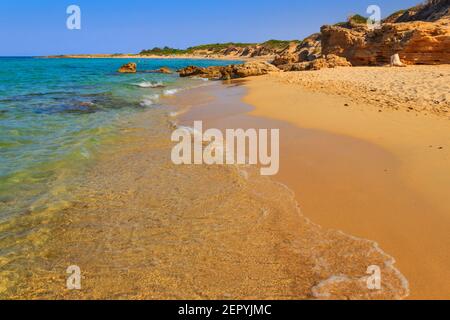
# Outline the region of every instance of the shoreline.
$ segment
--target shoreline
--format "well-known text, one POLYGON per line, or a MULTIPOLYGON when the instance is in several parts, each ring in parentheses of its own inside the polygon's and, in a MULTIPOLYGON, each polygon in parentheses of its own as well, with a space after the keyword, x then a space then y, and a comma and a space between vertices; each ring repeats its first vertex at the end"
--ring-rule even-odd
MULTIPOLYGON (((342 136, 315 130, 301 128, 293 126, 287 122, 260 116, 253 114, 256 109, 254 105, 234 103, 223 103, 220 95, 216 102, 209 102, 202 105, 192 106, 180 116, 182 126, 191 126, 193 121, 202 120, 204 128, 216 128, 222 131, 232 128, 243 128, 241 129, 256 128, 264 129, 271 128, 279 128, 281 135, 280 140, 281 144, 280 157, 282 167, 286 167, 286 163, 295 164, 295 160, 289 159, 296 151, 292 145, 284 143, 289 139, 299 139, 308 140, 307 144, 324 142, 328 146, 335 144, 346 146, 368 153, 367 159, 373 158, 391 163, 390 157, 377 147, 366 142, 342 136)), ((317 223, 308 213, 303 206, 296 194, 297 189, 289 181, 282 179, 278 175, 269 179, 274 183, 278 183, 291 193, 295 198, 299 212, 300 220, 307 219, 309 223, 314 224, 324 231, 332 233, 336 232, 358 241, 366 242, 372 244, 375 250, 389 257, 386 264, 393 268, 394 272, 401 281, 408 292, 403 298, 407 298, 410 294, 408 281, 399 269, 395 258, 386 252, 376 241, 368 240, 371 238, 356 236, 338 229, 325 227, 317 223)), ((248 83, 246 79, 227 82, 225 86, 233 87, 236 86, 248 87, 248 83)), ((293 167, 288 168, 288 176, 292 173, 293 167)), ((242 98, 245 101, 249 92, 246 92, 242 98)), ((231 90, 228 87, 221 90, 231 90)), ((383 284, 389 286, 388 281, 383 284)), ((354 255, 364 254, 360 252, 354 255)), ((341 166, 346 164, 341 163, 341 166)))
POLYGON ((237 56, 211 55, 206 56, 200 55, 168 55, 164 56, 154 55, 122 55, 118 56, 106 54, 105 55, 101 54, 85 54, 81 55, 61 55, 41 56, 36 58, 55 59, 157 59, 168 60, 181 59, 204 60, 208 60, 241 61, 264 61, 269 60, 274 58, 270 56, 260 56, 251 58, 247 57, 237 56))
MULTIPOLYGON (((83 183, 74 193, 76 200, 65 208, 49 231, 54 231, 37 257, 50 257, 38 268, 26 268, 29 279, 16 288, 15 295, 32 298, 97 299, 116 297, 135 299, 327 299, 401 299, 408 295, 407 282, 394 265, 395 261, 374 242, 320 227, 304 216, 300 209, 292 191, 284 185, 259 175, 257 168, 234 166, 175 166, 170 161, 170 133, 173 127, 169 120, 163 121, 167 110, 157 109, 161 119, 155 119, 155 113, 139 114, 112 149, 104 152, 83 179, 83 183), (64 272, 69 264, 80 266, 83 273, 83 291, 61 290, 66 280, 64 272), (387 287, 379 291, 369 291, 366 282, 368 264, 381 266, 387 287)), ((163 105, 176 106, 179 111, 189 110, 179 118, 206 116, 206 123, 226 123, 238 119, 247 121, 249 117, 241 114, 252 109, 239 102, 245 89, 238 84, 225 88, 221 86, 203 86, 164 98, 163 105), (181 106, 175 102, 183 95, 181 106)), ((259 118, 260 125, 266 127, 266 120, 259 118)), ((292 128, 300 135, 305 131, 292 128)), ((258 125, 252 121, 247 125, 258 125)))
MULTIPOLYGON (((445 299, 448 295, 450 286, 449 259, 445 254, 450 242, 448 234, 450 205, 444 191, 450 180, 449 147, 445 139, 450 131, 450 127, 444 117, 432 114, 407 112, 403 109, 393 110, 370 104, 361 100, 351 101, 349 97, 332 90, 327 94, 327 87, 318 81, 318 90, 313 90, 296 82, 295 74, 276 74, 250 79, 245 83, 250 92, 243 100, 256 108, 249 115, 277 121, 285 121, 298 128, 318 130, 345 137, 355 138, 373 145, 386 153, 388 162, 375 163, 381 158, 371 156, 363 149, 337 144, 331 145, 319 140, 313 146, 292 139, 284 155, 289 167, 276 178, 295 191, 297 201, 302 205, 307 216, 323 227, 341 230, 347 233, 374 240, 397 259, 397 265, 411 283, 411 298, 445 299)), ((324 71, 342 77, 342 69, 324 71)), ((339 84, 339 77, 334 83, 339 84)))

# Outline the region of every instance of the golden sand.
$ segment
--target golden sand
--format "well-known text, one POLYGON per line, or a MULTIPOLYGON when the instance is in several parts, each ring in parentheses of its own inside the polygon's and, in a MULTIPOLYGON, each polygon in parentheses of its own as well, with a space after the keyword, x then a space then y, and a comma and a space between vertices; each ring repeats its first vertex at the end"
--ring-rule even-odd
POLYGON ((357 236, 374 240, 396 258, 398 267, 410 282, 412 298, 448 298, 450 294, 450 188, 450 125, 448 114, 450 83, 450 66, 422 67, 397 68, 344 68, 307 72, 276 74, 252 79, 246 84, 250 91, 245 101, 256 107, 250 115, 288 122, 298 128, 308 129, 315 132, 298 137, 289 133, 281 153, 281 172, 277 178, 295 191, 296 197, 306 216, 324 227, 341 230, 357 236))

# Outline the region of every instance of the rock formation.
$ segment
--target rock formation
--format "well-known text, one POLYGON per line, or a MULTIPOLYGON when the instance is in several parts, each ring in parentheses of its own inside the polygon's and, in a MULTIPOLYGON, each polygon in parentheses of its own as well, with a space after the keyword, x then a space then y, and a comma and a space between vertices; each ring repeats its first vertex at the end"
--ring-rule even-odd
POLYGON ((347 67, 353 66, 346 58, 337 56, 332 54, 323 56, 312 61, 307 61, 287 64, 278 66, 281 70, 286 71, 300 71, 315 70, 319 70, 324 68, 347 67))
POLYGON ((344 57, 354 65, 389 65, 391 56, 398 54, 402 62, 406 64, 450 64, 450 0, 429 0, 425 4, 395 13, 383 21, 381 28, 370 31, 365 24, 346 23, 332 26, 323 26, 321 30, 322 38, 322 51, 323 55, 333 54, 344 57))
POLYGON ((163 67, 157 70, 158 73, 167 74, 171 74, 173 73, 171 69, 166 67, 163 67))
POLYGON ((118 71, 120 73, 136 73, 137 69, 137 67, 136 63, 128 63, 121 66, 118 71))
POLYGON ((344 57, 354 65, 384 65, 390 63, 390 57, 395 54, 399 54, 401 60, 407 64, 445 64, 450 63, 450 27, 449 20, 442 19, 435 22, 384 23, 381 28, 371 31, 364 25, 360 25, 350 28, 339 26, 323 26, 321 30, 322 36, 322 52, 324 55, 333 54, 344 57))
POLYGON ((276 66, 289 64, 315 60, 321 56, 321 34, 317 33, 306 38, 299 44, 294 42, 289 45, 286 49, 276 56, 272 63, 276 66))
POLYGON ((416 21, 421 21, 434 22, 450 15, 450 0, 430 0, 423 4, 419 5, 409 9, 399 11, 393 14, 384 20, 385 23, 396 23, 416 21))
POLYGON ((162 67, 162 68, 154 70, 148 70, 138 71, 141 73, 153 73, 168 74, 172 74, 173 72, 170 68, 164 67, 162 67))
POLYGON ((243 78, 253 76, 257 76, 267 74, 271 72, 276 72, 280 71, 278 68, 266 62, 250 62, 240 65, 218 66, 207 67, 207 68, 202 67, 190 66, 185 68, 178 71, 181 77, 192 77, 194 76, 211 79, 225 80, 230 79, 243 78))

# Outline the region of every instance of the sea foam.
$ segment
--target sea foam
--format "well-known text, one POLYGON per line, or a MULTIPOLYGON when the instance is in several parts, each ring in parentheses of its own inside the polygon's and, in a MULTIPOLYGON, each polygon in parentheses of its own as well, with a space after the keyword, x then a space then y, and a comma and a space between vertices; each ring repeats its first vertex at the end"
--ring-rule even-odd
POLYGON ((155 95, 148 95, 144 96, 141 102, 140 101, 140 105, 144 107, 148 107, 154 105, 157 101, 159 99, 159 95, 157 94, 153 94, 155 95))
POLYGON ((179 90, 180 89, 166 89, 168 90, 164 90, 164 95, 172 95, 176 94, 179 90))
POLYGON ((158 88, 165 87, 164 83, 160 81, 158 82, 146 81, 141 82, 133 85, 140 87, 141 88, 158 88))

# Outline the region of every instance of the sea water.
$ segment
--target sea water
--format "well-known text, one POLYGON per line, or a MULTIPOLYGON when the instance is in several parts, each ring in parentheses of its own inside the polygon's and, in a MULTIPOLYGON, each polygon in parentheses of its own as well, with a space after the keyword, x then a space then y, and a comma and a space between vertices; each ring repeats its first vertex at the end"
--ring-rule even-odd
POLYGON ((204 84, 202 80, 179 78, 178 74, 164 74, 145 72, 158 69, 164 66, 175 70, 194 64, 200 66, 222 65, 233 63, 213 60, 162 59, 82 59, 11 58, 0 58, 0 223, 14 216, 27 213, 38 199, 46 194, 54 182, 91 159, 102 142, 117 134, 116 126, 117 121, 150 108, 160 106, 160 97, 174 94, 181 89, 204 84), (137 62, 139 73, 133 74, 120 74, 115 71, 125 62, 137 62))

